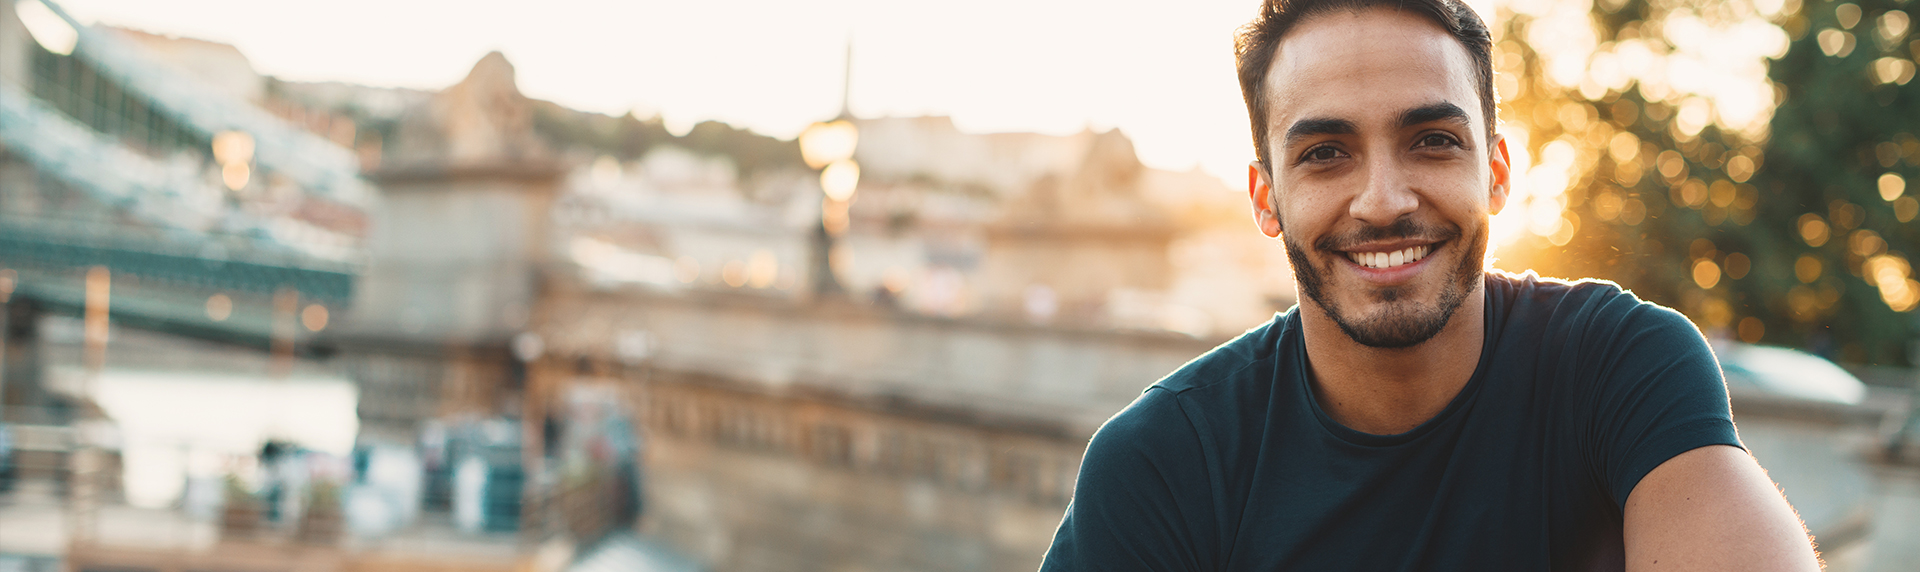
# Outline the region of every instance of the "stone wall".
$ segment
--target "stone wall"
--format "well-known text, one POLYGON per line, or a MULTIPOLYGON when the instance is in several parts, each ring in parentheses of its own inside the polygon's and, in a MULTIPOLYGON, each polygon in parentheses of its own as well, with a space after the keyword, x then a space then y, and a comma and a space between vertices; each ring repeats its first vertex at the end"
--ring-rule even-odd
POLYGON ((646 440, 646 509, 642 527, 720 571, 852 570, 916 570, 933 571, 1030 570, 1036 568, 1069 499, 1087 437, 1041 421, 1025 424, 959 422, 937 413, 821 395, 770 395, 681 376, 659 375, 636 398, 646 440))
POLYGON ((850 304, 807 304, 745 296, 691 294, 682 296, 629 292, 592 292, 552 282, 535 323, 551 355, 645 364, 663 371, 697 373, 769 390, 816 389, 862 397, 939 405, 983 416, 1020 416, 1058 420, 1084 435, 1135 398, 1145 387, 1222 341, 1196 339, 1177 334, 1054 328, 988 320, 937 318, 850 304))
POLYGON ((879 308, 829 302, 814 304, 750 297, 591 291, 551 282, 535 322, 546 352, 532 367, 535 388, 610 381, 629 394, 643 443, 645 507, 641 528, 718 571, 829 570, 1032 570, 1038 565, 1070 497, 1084 446, 1094 430, 1156 380, 1218 342, 1168 334, 1079 330, 979 320, 931 318, 879 308))

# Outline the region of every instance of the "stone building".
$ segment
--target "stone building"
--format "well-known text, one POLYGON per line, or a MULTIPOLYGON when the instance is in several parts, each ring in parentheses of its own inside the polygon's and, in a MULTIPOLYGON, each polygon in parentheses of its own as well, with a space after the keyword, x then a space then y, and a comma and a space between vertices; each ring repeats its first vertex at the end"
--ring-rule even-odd
POLYGON ((1062 136, 1031 133, 965 134, 946 117, 857 119, 861 135, 856 157, 862 166, 862 181, 855 199, 839 278, 857 293, 886 293, 908 311, 936 315, 984 315, 1021 323, 1181 332, 1209 339, 1235 333, 1292 304, 1290 279, 1282 251, 1251 228, 1244 197, 1206 173, 1166 171, 1141 164, 1128 137, 1117 130, 1081 132, 1062 136))
POLYGON ((354 309, 324 339, 339 348, 347 368, 363 385, 363 417, 373 431, 386 430, 394 438, 411 439, 415 424, 423 419, 459 415, 482 417, 519 412, 516 391, 522 377, 508 349, 510 338, 526 328, 548 260, 551 206, 563 172, 554 155, 533 132, 529 100, 515 87, 513 66, 497 51, 480 60, 464 80, 435 94, 407 112, 386 146, 381 168, 369 174, 381 189, 381 203, 373 216, 369 237, 369 261, 354 309))

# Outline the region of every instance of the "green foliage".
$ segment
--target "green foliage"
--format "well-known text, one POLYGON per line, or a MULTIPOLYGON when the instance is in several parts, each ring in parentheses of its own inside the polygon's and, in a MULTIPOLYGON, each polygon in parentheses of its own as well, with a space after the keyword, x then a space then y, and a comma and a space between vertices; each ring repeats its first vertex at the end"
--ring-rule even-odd
POLYGON ((731 157, 744 176, 757 172, 784 169, 806 169, 796 140, 782 140, 757 134, 747 129, 739 129, 718 121, 706 121, 695 125, 686 136, 679 139, 676 143, 698 153, 731 157))
POLYGON ((607 155, 623 161, 637 160, 656 145, 669 142, 674 139, 658 117, 642 120, 630 114, 618 117, 578 111, 547 101, 535 100, 533 104, 534 112, 534 130, 560 150, 585 149, 597 155, 607 155))
POLYGON ((1905 21, 1900 3, 1888 0, 1862 0, 1850 3, 1812 1, 1785 23, 1797 35, 1787 55, 1772 64, 1770 74, 1787 95, 1774 114, 1768 166, 1755 179, 1768 193, 1762 205, 1763 231, 1780 238, 1765 287, 1758 290, 1772 303, 1768 309, 1793 328, 1784 330, 1778 341, 1836 350, 1839 358, 1857 362, 1906 363, 1915 294, 1901 295, 1912 271, 1906 259, 1920 237, 1910 222, 1919 206, 1908 192, 1889 201, 1882 197, 1878 179, 1888 172, 1910 181, 1920 160, 1920 145, 1911 133, 1920 129, 1920 85, 1899 82, 1899 69, 1876 70, 1876 64, 1893 68, 1905 65, 1908 80, 1912 75, 1910 35, 1886 36, 1881 29, 1882 18, 1905 21), (1803 256, 1818 261, 1824 270, 1808 284, 1796 277, 1793 265, 1803 256), (1825 242, 1801 232, 1803 217, 1810 227, 1828 229, 1825 242), (1821 45, 1821 35, 1827 35, 1828 49, 1841 48, 1830 55, 1821 45), (1897 72, 1882 78, 1881 71, 1897 72))
POLYGON ((671 145, 704 155, 729 158, 734 164, 744 180, 759 173, 791 169, 805 169, 797 142, 770 137, 715 121, 700 122, 684 136, 677 137, 667 130, 659 117, 640 119, 631 114, 618 117, 577 111, 547 101, 535 101, 534 129, 557 148, 564 150, 585 150, 596 155, 610 156, 622 161, 633 161, 643 157, 656 146, 671 145))
MULTIPOLYGON (((1505 266, 1534 268, 1547 275, 1600 277, 1615 281, 1643 297, 1684 311, 1710 335, 1805 348, 1842 361, 1903 365, 1920 290, 1906 257, 1919 237, 1910 226, 1920 203, 1904 195, 1883 199, 1879 179, 1889 171, 1909 180, 1920 161, 1920 143, 1910 134, 1920 127, 1920 103, 1913 84, 1898 81, 1902 65, 1911 79, 1913 48, 1903 26, 1880 23, 1883 15, 1899 7, 1895 0, 1864 0, 1854 5, 1861 15, 1849 31, 1835 16, 1842 3, 1821 2, 1789 7, 1779 19, 1792 41, 1786 54, 1769 66, 1770 79, 1786 93, 1765 134, 1750 136, 1709 125, 1692 134, 1680 124, 1684 99, 1632 86, 1593 97, 1546 80, 1543 57, 1522 41, 1533 20, 1525 16, 1505 17, 1496 61, 1509 63, 1499 72, 1519 78, 1515 96, 1501 103, 1507 130, 1526 129, 1532 156, 1557 139, 1575 143, 1584 152, 1564 198, 1569 231, 1554 237, 1532 237, 1532 253, 1508 256, 1505 266), (1831 51, 1838 32, 1853 35, 1851 53, 1828 55, 1818 39, 1825 29, 1831 51)), ((1673 39, 1657 35, 1664 18, 1677 12, 1712 20, 1714 10, 1736 14, 1724 4, 1706 7, 1647 0, 1624 0, 1613 10, 1593 9, 1600 44, 1640 40, 1671 49, 1673 39)))

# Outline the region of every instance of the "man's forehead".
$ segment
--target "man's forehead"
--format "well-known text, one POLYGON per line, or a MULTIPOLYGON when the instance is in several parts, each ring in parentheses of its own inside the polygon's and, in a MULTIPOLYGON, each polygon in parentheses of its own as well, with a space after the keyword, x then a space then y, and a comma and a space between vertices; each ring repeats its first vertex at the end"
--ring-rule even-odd
POLYGON ((1390 121, 1407 109, 1440 101, 1450 102, 1468 111, 1476 122, 1483 121, 1474 86, 1474 65, 1464 46, 1437 23, 1417 13, 1388 7, 1376 7, 1353 10, 1337 10, 1306 17, 1279 41, 1266 81, 1269 131, 1276 134, 1296 119, 1331 117, 1349 119, 1361 124, 1372 120, 1390 121))

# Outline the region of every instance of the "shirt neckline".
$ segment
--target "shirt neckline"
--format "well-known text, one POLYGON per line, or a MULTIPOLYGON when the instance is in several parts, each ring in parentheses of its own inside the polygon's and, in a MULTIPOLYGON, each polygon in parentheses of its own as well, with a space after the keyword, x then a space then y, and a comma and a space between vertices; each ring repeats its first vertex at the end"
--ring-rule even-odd
POLYGON ((1323 430, 1342 441, 1366 447, 1392 447, 1412 442, 1433 431, 1439 426, 1460 415, 1459 411, 1467 408, 1478 393, 1490 364, 1493 350, 1499 338, 1496 315, 1503 305, 1495 303, 1497 284, 1502 283, 1494 273, 1486 273, 1482 288, 1486 290, 1482 351, 1475 369, 1467 382, 1442 411, 1406 432, 1394 434, 1375 434, 1353 429, 1333 419, 1320 404, 1311 384, 1311 373, 1297 307, 1290 317, 1288 328, 1292 335, 1282 338, 1297 359, 1291 360, 1296 388, 1323 430))

